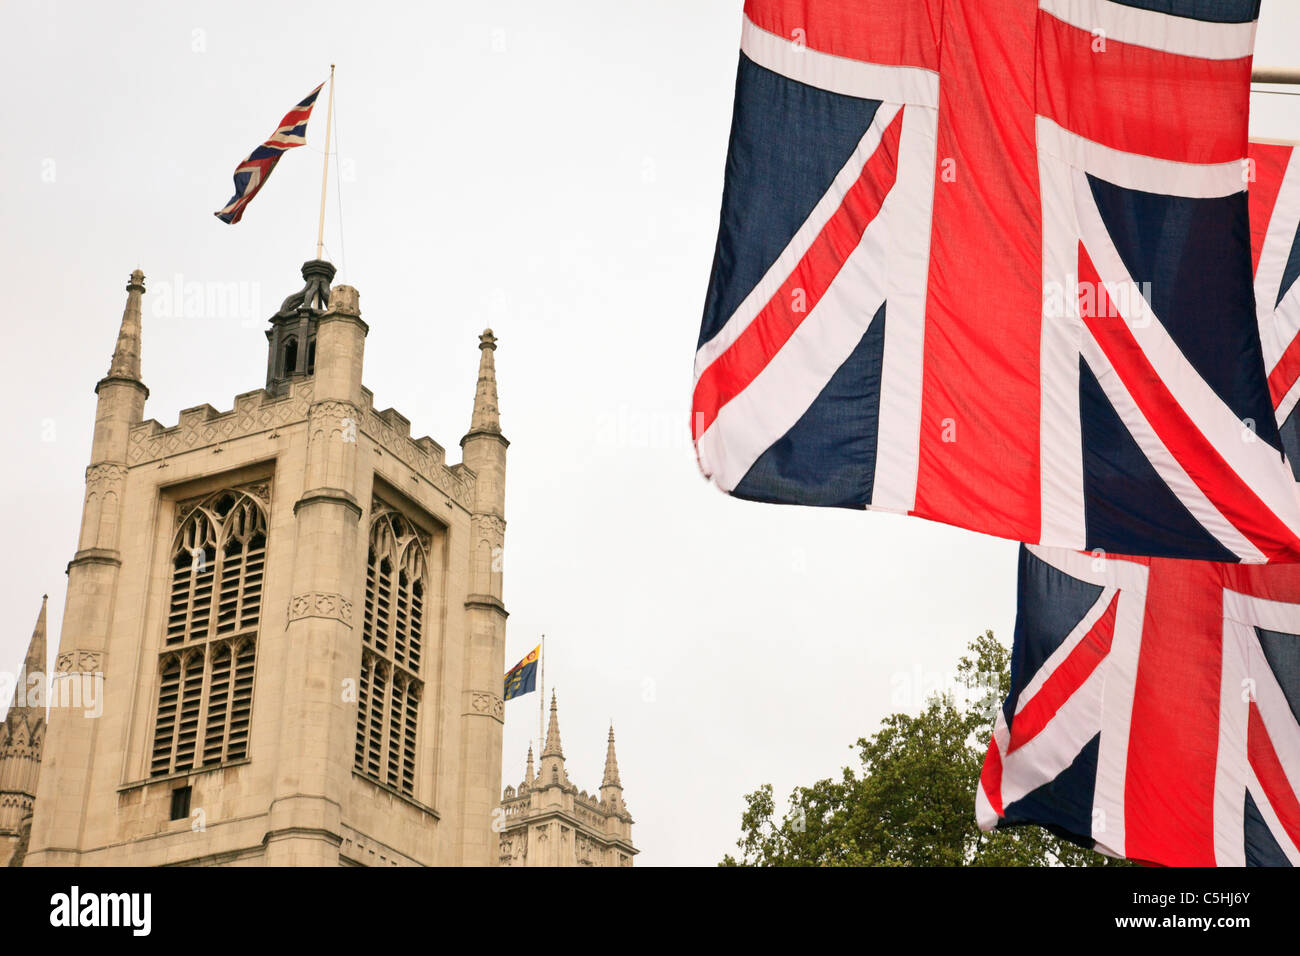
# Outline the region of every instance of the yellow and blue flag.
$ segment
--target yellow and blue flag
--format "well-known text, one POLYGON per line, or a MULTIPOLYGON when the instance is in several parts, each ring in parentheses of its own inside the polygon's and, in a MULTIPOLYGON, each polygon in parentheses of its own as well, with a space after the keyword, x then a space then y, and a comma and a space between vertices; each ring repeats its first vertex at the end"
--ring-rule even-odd
POLYGON ((536 690, 536 679, 540 650, 540 644, 504 675, 504 699, 508 701, 516 697, 536 690))

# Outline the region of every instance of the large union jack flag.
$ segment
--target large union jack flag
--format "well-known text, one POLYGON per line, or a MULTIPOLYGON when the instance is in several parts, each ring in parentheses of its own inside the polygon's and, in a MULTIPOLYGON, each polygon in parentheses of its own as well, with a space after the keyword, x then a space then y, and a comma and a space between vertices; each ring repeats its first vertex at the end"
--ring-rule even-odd
POLYGON ((1300 499, 1283 456, 1255 314, 1245 174, 1249 85, 1257 0, 747 0, 717 248, 695 363, 693 430, 701 469, 722 489, 742 499, 900 511, 1030 543, 1145 555, 1253 563, 1300 560, 1300 499))
POLYGON ((1011 692, 998 716, 977 793, 976 814, 982 829, 1033 822, 1104 853, 1165 865, 1300 865, 1300 564, 1261 566, 1098 555, 1022 546, 1011 692))
POLYGON ((226 206, 214 213, 217 218, 230 225, 239 222, 247 205, 260 190, 287 149, 305 144, 307 124, 318 95, 324 84, 323 82, 286 114, 273 134, 238 165, 234 174, 235 193, 226 206))
MULTIPOLYGON (((1104 852, 1164 864, 1295 865, 1300 860, 1300 568, 1292 564, 1252 568, 1206 562, 1136 558, 1035 548, 1022 550, 1011 692, 997 720, 977 797, 977 816, 984 829, 1032 822, 1104 852)), ((1251 229, 1261 332, 1286 451, 1293 463, 1300 461, 1300 439, 1294 425, 1297 370, 1283 363, 1300 341, 1300 322, 1290 294, 1300 267, 1300 166, 1290 145, 1252 143, 1251 229)))

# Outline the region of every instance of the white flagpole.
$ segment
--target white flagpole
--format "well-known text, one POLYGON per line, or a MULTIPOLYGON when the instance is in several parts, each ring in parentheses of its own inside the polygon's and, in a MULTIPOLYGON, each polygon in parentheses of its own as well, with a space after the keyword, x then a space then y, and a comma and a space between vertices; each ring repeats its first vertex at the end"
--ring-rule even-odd
POLYGON ((544 747, 545 697, 545 635, 543 634, 541 640, 540 662, 541 676, 541 692, 539 696, 539 747, 538 751, 539 757, 544 747))
POLYGON ((316 251, 316 259, 321 260, 323 253, 323 234, 325 218, 325 211, 330 145, 334 92, 334 64, 331 64, 330 69, 328 106, 322 181, 319 224, 316 251))

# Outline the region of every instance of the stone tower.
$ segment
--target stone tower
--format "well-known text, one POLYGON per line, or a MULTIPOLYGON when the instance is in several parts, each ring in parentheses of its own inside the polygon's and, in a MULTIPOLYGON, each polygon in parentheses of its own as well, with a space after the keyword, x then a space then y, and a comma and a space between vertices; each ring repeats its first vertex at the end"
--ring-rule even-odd
POLYGON ((26 864, 489 865, 497 862, 492 816, 500 786, 505 611, 501 591, 506 442, 500 430, 492 332, 483 333, 479 379, 461 464, 446 465, 443 447, 428 437, 411 439, 409 420, 393 409, 377 410, 362 380, 366 325, 355 288, 331 285, 333 265, 311 260, 302 267, 304 286, 270 319, 266 385, 237 396, 228 412, 204 405, 182 410, 173 427, 142 418, 141 307, 145 277, 135 271, 109 373, 101 382, 79 547, 68 569, 68 596, 54 682, 99 680, 102 715, 90 721, 72 708, 52 708, 26 864))
POLYGON ((45 732, 46 700, 46 599, 44 598, 5 719, 0 725, 0 866, 21 866, 28 846, 45 732))
POLYGON ((504 816, 498 843, 501 866, 631 866, 636 852, 631 839, 632 819, 624 803, 615 750, 613 726, 609 731, 604 773, 599 795, 580 791, 567 777, 560 737, 557 702, 553 692, 550 708, 549 724, 538 770, 534 775, 533 751, 529 748, 524 779, 517 788, 506 786, 501 805, 504 816))

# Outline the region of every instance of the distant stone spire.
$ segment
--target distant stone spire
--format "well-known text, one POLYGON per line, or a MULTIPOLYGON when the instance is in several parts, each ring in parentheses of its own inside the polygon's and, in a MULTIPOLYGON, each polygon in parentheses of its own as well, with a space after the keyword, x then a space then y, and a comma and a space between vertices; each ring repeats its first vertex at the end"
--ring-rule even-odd
POLYGON ((481 351, 480 364, 473 413, 470 428, 467 436, 482 433, 497 434, 501 432, 499 415, 497 385, 494 361, 494 353, 497 347, 496 338, 489 327, 481 334, 479 347, 481 351))
POLYGON ((550 757, 559 757, 562 761, 563 757, 558 721, 557 702, 554 689, 550 706, 550 718, 544 748, 542 754, 543 759, 550 757))
POLYGON ((607 750, 602 787, 621 787, 615 748, 615 741, 614 730, 611 723, 608 738, 607 750))
POLYGON ((534 780, 534 757, 531 742, 528 749, 525 778, 524 783, 530 787, 534 780))
POLYGON ((23 670, 16 685, 5 719, 0 725, 0 859, 0 865, 14 867, 23 865, 29 841, 45 733, 46 679, 46 616, 47 596, 44 596, 25 659, 23 670))
POLYGON ((45 716, 45 696, 43 688, 48 685, 41 683, 39 691, 26 681, 29 675, 40 675, 41 681, 45 682, 47 637, 46 632, 48 594, 43 596, 42 603, 27 650, 22 673, 14 689, 4 724, 12 734, 18 719, 27 718, 30 731, 34 731, 36 727, 35 720, 43 721, 45 716))
POLYGON ((128 296, 117 341, 106 378, 115 378, 141 382, 141 340, 142 336, 141 313, 141 299, 145 290, 143 273, 138 268, 132 272, 126 288, 128 296))

